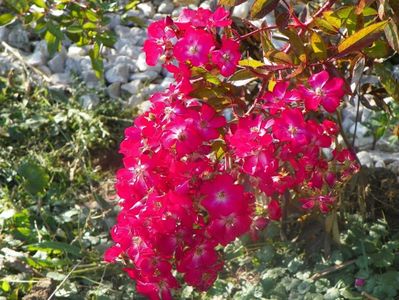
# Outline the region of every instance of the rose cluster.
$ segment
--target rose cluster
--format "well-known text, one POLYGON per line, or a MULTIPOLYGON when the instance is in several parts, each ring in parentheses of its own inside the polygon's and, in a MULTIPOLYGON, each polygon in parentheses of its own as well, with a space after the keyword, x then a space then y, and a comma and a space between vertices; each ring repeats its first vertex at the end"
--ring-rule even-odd
POLYGON ((280 81, 269 91, 261 93, 247 112, 240 115, 234 112, 234 107, 216 108, 204 98, 190 97, 199 68, 225 81, 236 71, 241 56, 238 42, 233 37, 229 13, 221 7, 214 12, 201 8, 197 10, 184 9, 176 21, 169 18, 152 23, 148 29, 148 38, 144 46, 149 66, 161 61, 166 69, 173 73, 175 81, 167 91, 151 96, 151 109, 135 119, 133 126, 126 129, 125 138, 120 146, 124 167, 117 172, 116 190, 121 200, 121 211, 110 233, 115 244, 106 251, 105 260, 109 262, 124 261, 124 271, 136 282, 136 290, 152 299, 172 299, 174 290, 179 288, 182 281, 202 291, 209 289, 223 266, 220 249, 248 231, 253 237, 272 220, 279 220, 281 216, 280 201, 288 192, 297 200, 298 208, 309 209, 316 207, 326 214, 334 203, 333 187, 356 170, 357 166, 350 151, 338 144, 339 127, 328 114, 336 111, 343 95, 343 79, 331 78, 328 72, 322 71, 311 76, 307 84, 290 87, 288 82, 280 81), (266 203, 257 200, 259 194, 265 195, 266 203))

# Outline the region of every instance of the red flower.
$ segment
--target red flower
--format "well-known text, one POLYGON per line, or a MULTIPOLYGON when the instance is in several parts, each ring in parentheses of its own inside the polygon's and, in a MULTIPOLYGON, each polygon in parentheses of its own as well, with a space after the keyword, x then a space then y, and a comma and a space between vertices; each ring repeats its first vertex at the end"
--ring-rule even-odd
POLYGON ((312 75, 308 81, 310 86, 309 88, 302 87, 300 91, 305 102, 306 109, 316 111, 320 104, 324 107, 326 111, 331 113, 335 112, 340 103, 340 99, 344 96, 344 92, 343 88, 344 82, 342 78, 335 78, 329 79, 330 75, 327 71, 322 71, 322 72, 312 75))
POLYGON ((214 50, 212 53, 212 62, 217 65, 219 69, 221 74, 226 77, 232 75, 235 71, 241 56, 239 49, 239 43, 231 39, 223 38, 222 41, 222 47, 218 50, 214 50))
POLYGON ((234 180, 232 176, 227 174, 221 174, 223 175, 218 175, 212 179, 205 182, 203 184, 200 191, 204 197, 201 202, 202 206, 206 209, 211 216, 217 217, 222 216, 226 216, 234 212, 238 212, 242 210, 245 206, 244 199, 244 188, 240 185, 234 184, 234 180))
POLYGON ((185 32, 184 37, 177 42, 174 48, 174 54, 176 58, 180 63, 184 63, 189 62, 194 66, 200 66, 206 64, 208 61, 208 55, 211 49, 214 45, 213 36, 205 31, 203 30, 195 30, 190 28, 185 32))
POLYGON ((268 211, 269 218, 276 221, 280 220, 282 215, 281 210, 281 208, 278 201, 274 200, 271 200, 268 205, 267 207, 268 211))
POLYGON ((273 132, 276 138, 283 142, 290 142, 295 145, 306 145, 309 141, 309 136, 303 116, 302 112, 298 109, 287 109, 282 112, 280 118, 277 118, 273 126, 273 132))
POLYGON ((170 41, 175 35, 174 31, 167 26, 165 19, 150 23, 147 31, 148 35, 148 39, 144 43, 143 49, 146 54, 146 60, 147 64, 151 66, 155 66, 159 61, 159 57, 164 53, 165 49, 170 41))

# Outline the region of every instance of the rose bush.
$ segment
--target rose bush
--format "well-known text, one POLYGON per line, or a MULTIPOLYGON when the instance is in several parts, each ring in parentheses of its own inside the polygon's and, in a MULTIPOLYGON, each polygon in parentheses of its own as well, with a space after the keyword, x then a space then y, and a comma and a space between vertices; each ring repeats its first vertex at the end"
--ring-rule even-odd
POLYGON ((352 93, 333 65, 334 61, 357 50, 364 42, 355 41, 344 49, 342 45, 333 59, 327 57, 326 45, 316 29, 311 24, 323 20, 317 18, 328 10, 335 1, 329 1, 308 21, 301 21, 291 9, 287 14, 287 21, 277 25, 288 38, 288 42, 280 49, 264 52, 268 64, 251 58, 245 59, 245 46, 239 43, 258 34, 263 45, 271 42, 264 33, 277 27, 263 26, 242 35, 236 30, 228 10, 220 7, 213 11, 201 8, 197 10, 184 9, 176 20, 168 18, 153 22, 148 29, 148 38, 144 46, 148 65, 155 65, 160 61, 167 70, 173 74, 175 81, 166 91, 152 95, 150 110, 137 117, 132 126, 126 129, 120 152, 123 156, 124 168, 118 171, 116 187, 122 209, 110 234, 115 243, 104 255, 107 262, 122 261, 127 274, 136 281, 136 290, 152 299, 170 299, 183 281, 201 291, 209 289, 224 265, 220 249, 245 233, 250 233, 253 238, 271 221, 280 221, 288 201, 299 211, 318 210, 325 215, 335 206, 339 186, 359 169, 353 151, 339 141, 340 127, 336 120, 335 114, 345 94, 352 93), (315 52, 309 53, 299 42, 304 33, 319 41, 308 46, 315 52), (246 84, 237 83, 244 80, 246 84))

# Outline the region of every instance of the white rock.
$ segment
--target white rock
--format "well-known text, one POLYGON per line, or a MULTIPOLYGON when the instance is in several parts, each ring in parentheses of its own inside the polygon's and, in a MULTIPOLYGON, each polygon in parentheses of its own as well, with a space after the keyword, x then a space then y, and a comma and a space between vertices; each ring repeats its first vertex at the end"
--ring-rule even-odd
POLYGON ((125 56, 120 55, 119 57, 118 55, 113 63, 112 61, 112 65, 118 64, 122 64, 128 66, 129 68, 129 72, 137 72, 137 66, 135 60, 130 57, 126 56, 125 56))
POLYGON ((149 67, 146 62, 146 56, 144 52, 142 52, 138 57, 138 58, 136 63, 139 70, 140 71, 142 72, 147 70, 149 67))
POLYGON ((119 56, 120 55, 128 56, 134 59, 137 59, 139 55, 142 51, 142 47, 138 47, 130 44, 126 44, 122 46, 118 52, 119 56))
POLYGON ((92 88, 98 87, 100 85, 100 81, 99 80, 95 74, 95 72, 90 69, 88 70, 84 70, 81 75, 87 87, 92 88))
POLYGON ((83 108, 87 109, 91 109, 98 105, 100 101, 98 96, 95 94, 88 94, 80 97, 79 100, 83 108))
POLYGON ((107 71, 106 70, 105 76, 106 80, 110 83, 120 82, 124 83, 127 82, 129 75, 129 66, 125 64, 118 64, 116 65, 107 71))
POLYGON ((66 85, 68 85, 72 83, 72 78, 71 78, 69 73, 54 73, 50 78, 51 82, 55 84, 66 85))
POLYGON ((160 85, 165 89, 169 88, 170 84, 171 84, 175 81, 174 78, 169 77, 165 77, 167 78, 164 78, 160 85))
POLYGON ((371 150, 373 147, 374 138, 370 136, 363 136, 361 137, 357 137, 355 141, 355 146, 361 150, 371 150))
POLYGON ((239 5, 234 7, 233 11, 232 16, 245 19, 246 18, 247 18, 249 13, 250 7, 249 2, 247 1, 239 5))
POLYGON ((137 5, 137 8, 142 11, 145 16, 149 18, 152 18, 155 12, 153 4, 150 2, 144 2, 146 3, 141 3, 137 5))
POLYGON ((139 104, 143 101, 143 95, 141 93, 137 93, 137 94, 131 96, 128 100, 128 104, 129 106, 133 106, 133 107, 138 105, 139 104))
MULTIPOLYGON (((356 120, 356 116, 357 108, 350 104, 348 104, 344 109, 343 107, 342 114, 343 120, 349 119, 354 121, 356 120)), ((360 111, 359 112, 360 114, 360 111)))
POLYGON ((146 71, 141 73, 137 73, 133 74, 130 76, 130 80, 135 80, 148 81, 150 82, 158 78, 160 74, 155 71, 149 70, 146 71))
POLYGON ((356 126, 356 124, 353 124, 350 128, 349 132, 353 135, 355 132, 355 128, 356 130, 356 137, 360 137, 364 136, 368 133, 369 129, 365 126, 362 124, 358 122, 356 126))
POLYGON ((367 151, 361 151, 357 153, 357 156, 362 166, 373 167, 374 164, 373 163, 372 157, 370 155, 367 151))
POLYGON ((202 8, 206 9, 210 9, 211 7, 211 5, 209 1, 205 1, 201 3, 200 6, 202 8))
POLYGON ((375 164, 375 168, 385 168, 386 166, 383 160, 378 160, 375 164))
POLYGON ((111 84, 106 88, 107 93, 111 98, 116 99, 120 97, 121 87, 121 83, 117 82, 111 84))
POLYGON ((65 67, 65 62, 67 57, 65 49, 62 49, 62 50, 54 55, 54 57, 49 60, 47 64, 52 72, 55 73, 61 73, 64 71, 65 67))
POLYGON ((18 27, 11 29, 8 35, 8 43, 12 46, 28 52, 30 52, 29 49, 29 40, 28 33, 24 30, 21 28, 18 27))
POLYGON ((365 123, 369 122, 370 118, 372 118, 372 117, 374 113, 375 112, 370 109, 365 107, 362 109, 361 122, 365 123))
POLYGON ((80 65, 81 56, 73 56, 71 57, 67 57, 66 61, 65 62, 65 72, 70 73, 75 73, 80 74, 81 72, 81 63, 80 65))
POLYGON ((52 75, 52 71, 45 65, 38 65, 37 68, 38 69, 42 71, 43 73, 49 77, 52 75))
POLYGON ((0 42, 3 41, 7 42, 8 40, 9 29, 6 27, 0 27, 0 42))
POLYGON ((32 65, 36 66, 45 64, 47 60, 49 55, 46 40, 45 42, 44 40, 39 42, 35 45, 35 49, 32 55, 28 58, 27 62, 32 65))
POLYGON ((159 6, 158 8, 158 12, 164 14, 171 14, 173 11, 175 7, 174 8, 174 4, 169 1, 163 1, 159 6))
POLYGON ((79 47, 75 45, 71 45, 68 49, 68 56, 82 56, 86 55, 87 52, 86 51, 83 47, 79 47))
POLYGON ((350 128, 353 126, 354 122, 351 118, 344 118, 343 122, 342 123, 342 127, 345 132, 349 132, 350 128))
POLYGON ((164 91, 164 88, 161 86, 157 84, 151 84, 142 89, 141 93, 142 93, 144 98, 146 99, 148 98, 155 93, 164 91))
POLYGON ((110 21, 108 25, 111 30, 115 28, 117 26, 121 24, 121 15, 117 14, 109 14, 108 16, 110 19, 110 21))
POLYGON ((127 92, 133 95, 137 94, 139 91, 142 85, 142 82, 139 80, 135 80, 128 83, 122 85, 121 88, 122 90, 127 92))

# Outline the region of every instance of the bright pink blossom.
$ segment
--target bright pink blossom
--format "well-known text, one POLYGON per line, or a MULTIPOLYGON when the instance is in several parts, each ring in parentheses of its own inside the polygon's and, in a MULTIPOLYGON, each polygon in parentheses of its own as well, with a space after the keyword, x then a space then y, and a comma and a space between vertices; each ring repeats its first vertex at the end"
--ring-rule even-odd
POLYGON ((233 40, 224 38, 222 41, 222 47, 218 50, 214 50, 212 53, 212 62, 217 65, 219 69, 221 74, 226 77, 232 75, 235 71, 241 56, 239 49, 239 43, 233 40))
POLYGON ((237 212, 241 210, 246 206, 244 194, 244 189, 240 184, 235 184, 232 176, 225 174, 215 176, 213 179, 204 182, 202 186, 200 191, 203 196, 203 200, 201 202, 202 206, 206 209, 211 216, 217 217, 222 216, 226 216, 234 212, 237 212))
POLYGON ((203 30, 188 29, 185 33, 183 38, 179 40, 176 44, 174 48, 174 54, 176 58, 179 62, 183 64, 187 62, 191 63, 194 66, 199 66, 203 65, 207 63, 209 58, 208 58, 210 51, 214 46, 214 41, 212 35, 203 30))
POLYGON ((335 112, 340 103, 340 101, 344 94, 343 86, 344 82, 342 78, 334 78, 330 79, 330 74, 326 71, 322 71, 311 76, 308 82, 310 86, 309 88, 302 87, 300 91, 305 102, 305 105, 308 110, 317 110, 320 104, 323 106, 326 111, 331 113, 335 112))

